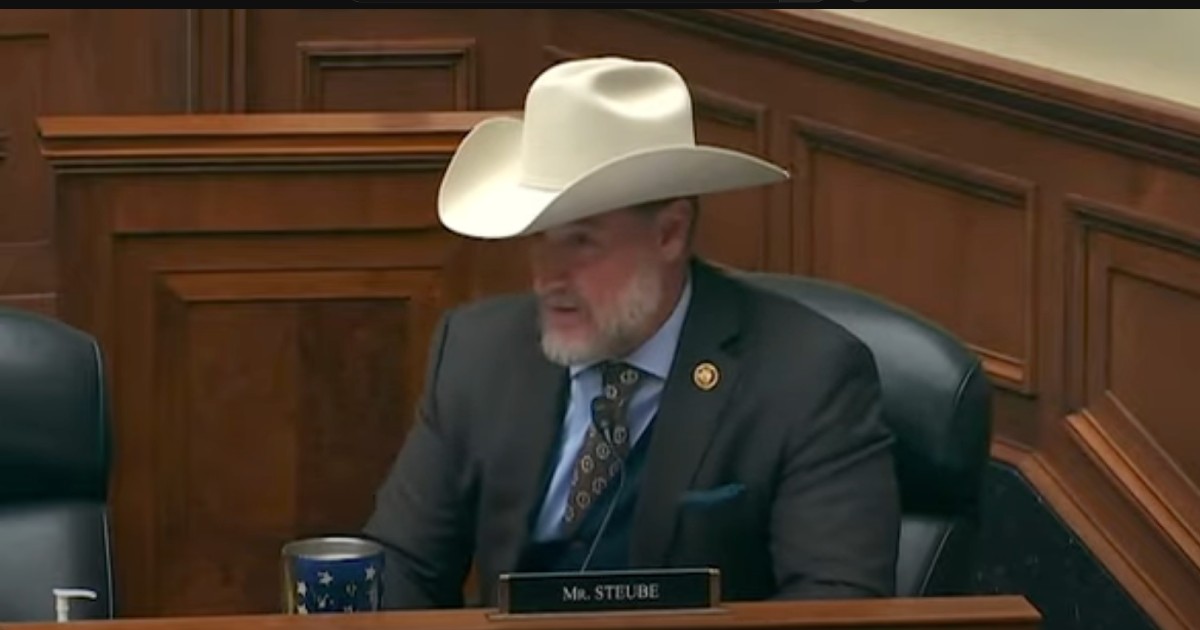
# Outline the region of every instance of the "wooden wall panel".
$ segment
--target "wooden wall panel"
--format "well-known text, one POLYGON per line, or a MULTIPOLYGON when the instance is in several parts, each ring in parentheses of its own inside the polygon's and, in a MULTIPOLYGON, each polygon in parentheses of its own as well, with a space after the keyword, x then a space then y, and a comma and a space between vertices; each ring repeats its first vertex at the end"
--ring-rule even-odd
POLYGON ((57 44, 61 38, 61 24, 54 24, 53 15, 43 12, 23 11, 20 16, 11 16, 0 24, 0 74, 6 86, 0 96, 0 197, 5 198, 4 209, 0 214, 0 304, 14 305, 42 312, 52 312, 54 287, 49 206, 50 194, 49 173, 38 159, 36 129, 29 124, 44 109, 43 95, 47 88, 51 48, 51 29, 60 30, 55 39, 57 44))
POLYGON ((373 9, 295 10, 212 9, 196 10, 192 54, 196 61, 194 101, 196 111, 255 112, 307 111, 413 111, 517 108, 522 102, 525 87, 538 69, 538 48, 528 45, 536 39, 542 12, 529 10, 423 10, 373 9), (488 63, 486 73, 478 69, 488 63))
POLYGON ((39 115, 79 113, 168 113, 182 111, 185 98, 185 53, 183 45, 184 15, 182 10, 11 9, 0 12, 0 76, 4 81, 0 94, 0 216, 0 303, 52 314, 56 311, 57 281, 54 268, 54 243, 51 171, 39 152, 36 119, 39 115))
POLYGON ((357 531, 373 507, 374 493, 412 423, 432 331, 444 309, 468 298, 465 277, 494 276, 473 268, 472 244, 440 230, 433 205, 438 173, 476 114, 458 116, 265 117, 124 119, 125 131, 101 124, 110 137, 80 139, 89 119, 67 121, 48 133, 58 139, 49 153, 60 169, 60 207, 64 223, 61 265, 66 281, 61 316, 99 335, 112 369, 115 442, 120 445, 113 483, 114 546, 122 616, 275 611, 278 600, 278 553, 284 542, 301 536, 357 531), (177 129, 191 128, 193 140, 179 140, 177 129))
POLYGON ((1035 357, 1032 321, 1034 215, 1034 184, 1028 180, 799 117, 792 122, 799 144, 793 158, 801 173, 796 194, 810 220, 803 235, 811 256, 810 273, 856 286, 908 306, 945 325, 975 349, 998 384, 1021 393, 1031 393, 1034 386, 1029 367, 1035 357))
MULTIPOLYGON (((5 80, 5 95, 0 113, 4 118, 4 127, 7 131, 4 152, 7 164, 0 172, 0 186, 17 196, 23 205, 45 208, 50 198, 49 174, 38 161, 18 158, 37 153, 36 131, 23 124, 34 119, 43 108, 42 94, 49 80, 50 32, 31 30, 0 35, 0 74, 5 80)), ((0 217, 0 232, 9 242, 25 243, 50 240, 49 214, 45 212, 5 212, 0 217)))
POLYGON ((1077 227, 1071 311, 1074 325, 1073 365, 1079 399, 1076 412, 1069 418, 1072 437, 1093 463, 1103 470, 1176 547, 1178 553, 1194 566, 1200 566, 1200 463, 1195 454, 1200 441, 1188 418, 1195 418, 1200 408, 1191 390, 1196 380, 1195 353, 1200 351, 1200 247, 1180 233, 1166 232, 1135 218, 1137 212, 1076 197, 1069 202, 1077 227))
MULTIPOLYGON (((781 242, 769 229, 772 216, 769 189, 726 192, 703 199, 695 244, 712 259, 735 267, 749 269, 764 269, 783 260, 780 256, 781 242)), ((772 117, 769 108, 762 103, 745 100, 724 92, 699 85, 692 88, 697 141, 758 155, 767 155, 772 117)))
POLYGON ((257 606, 278 596, 276 559, 279 546, 297 534, 348 531, 370 514, 372 494, 361 491, 377 484, 404 438, 416 399, 410 385, 421 381, 426 341, 439 312, 440 279, 436 268, 332 269, 274 269, 255 271, 248 259, 207 259, 201 252, 161 253, 176 244, 130 243, 128 257, 144 259, 118 267, 124 278, 146 276, 154 294, 127 296, 134 303, 148 305, 155 317, 143 334, 155 343, 151 382, 160 389, 153 429, 157 436, 155 467, 142 472, 156 478, 157 517, 146 532, 153 541, 155 595, 160 608, 200 615, 257 606), (230 447, 254 456, 231 463, 230 447), (164 258, 189 261, 163 270, 164 258), (203 266, 205 271, 179 270, 203 266))
POLYGON ((476 79, 475 44, 473 39, 462 40, 302 41, 296 44, 298 54, 298 111, 451 111, 476 109, 478 90, 476 79))
MULTIPOLYGON (((54 44, 58 31, 115 49, 121 20, 146 28, 162 63, 116 56, 157 87, 122 90, 107 61, 101 74, 113 89, 55 86, 54 100, 126 111, 139 102, 206 112, 330 111, 517 108, 535 73, 560 58, 608 53, 665 60, 679 67, 693 85, 700 140, 755 152, 792 168, 790 185, 713 197, 703 207, 698 241, 703 254, 735 266, 812 274, 846 281, 890 297, 948 326, 979 351, 996 386, 997 456, 1017 465, 1163 628, 1200 625, 1200 462, 1190 425, 1197 409, 1187 386, 1198 381, 1196 317, 1200 267, 1200 112, 959 53, 805 10, 252 10, 204 9, 74 21, 72 12, 17 12, 0 18, 0 59, 25 71, 21 94, 0 99, 0 180, 31 144, 11 123, 47 97, 30 74, 68 68, 54 44), (178 60, 187 71, 162 79, 178 60)), ((61 296, 65 315, 104 314, 88 322, 119 345, 129 427, 121 434, 131 455, 120 463, 122 534, 135 585, 151 583, 165 524, 214 517, 172 508, 162 523, 151 516, 163 491, 141 476, 166 469, 165 483, 192 483, 172 461, 152 462, 158 410, 134 399, 157 379, 155 353, 191 353, 208 337, 229 346, 274 318, 282 324, 263 338, 293 349, 328 343, 287 332, 305 320, 344 343, 354 334, 415 336, 411 301, 427 294, 406 284, 390 293, 315 298, 288 283, 304 276, 296 257, 318 273, 347 272, 359 281, 400 263, 371 248, 341 249, 357 237, 441 259, 417 268, 433 275, 443 292, 429 309, 525 285, 521 243, 460 247, 433 226, 437 160, 397 171, 372 166, 405 136, 372 118, 367 132, 324 135, 300 128, 217 138, 215 148, 235 164, 197 169, 198 157, 170 157, 174 147, 212 142, 211 129, 178 136, 166 126, 136 141, 144 172, 122 184, 83 172, 114 159, 87 149, 86 132, 58 127, 50 156, 74 174, 60 192, 57 234, 76 242, 58 273, 73 293, 61 296), (216 273, 233 294, 217 302, 194 297, 200 273, 216 273), (123 318, 118 293, 144 308, 146 340, 123 318), (306 147, 345 167, 318 166, 296 148, 306 147), (208 262, 174 269, 175 250, 208 262), (286 239, 271 237, 287 207, 286 239), (239 162, 242 151, 258 152, 253 169, 239 162), (88 240, 92 234, 117 232, 117 241, 88 240), (179 199, 169 214, 156 199, 179 199)), ((46 295, 55 273, 43 218, 12 218, 0 243, 0 294, 46 295)), ((161 370, 185 402, 163 427, 193 416, 196 395, 219 395, 223 376, 213 358, 161 370)), ((235 548, 251 554, 255 532, 269 548, 283 532, 344 522, 304 520, 324 498, 278 506, 278 521, 257 521, 233 537, 235 548)), ((263 602, 237 599, 229 582, 214 600, 196 594, 128 596, 134 611, 233 610, 263 602)), ((279 484, 296 484, 292 444, 277 447, 263 475, 279 484)), ((252 410, 274 366, 263 362, 234 401, 252 410)), ((295 388, 322 376, 319 366, 286 364, 278 381, 295 388)), ((394 356, 382 369, 413 391, 411 366, 394 356)), ((261 404, 275 416, 291 414, 296 398, 290 393, 261 404)), ((371 400, 384 413, 409 403, 407 394, 371 400)), ((251 569, 226 567, 208 573, 245 581, 251 569)), ((385 359, 364 349, 345 356, 366 366, 385 359)), ((199 441, 180 453, 203 459, 216 449, 199 441)), ((333 386, 328 396, 369 404, 350 389, 333 386)), ((348 119, 330 115, 320 124, 345 131, 348 119)), ((297 426, 322 426, 327 417, 315 411, 297 426)), ((203 416, 227 436, 233 424, 203 416)), ((249 490, 226 486, 232 502, 249 490)))

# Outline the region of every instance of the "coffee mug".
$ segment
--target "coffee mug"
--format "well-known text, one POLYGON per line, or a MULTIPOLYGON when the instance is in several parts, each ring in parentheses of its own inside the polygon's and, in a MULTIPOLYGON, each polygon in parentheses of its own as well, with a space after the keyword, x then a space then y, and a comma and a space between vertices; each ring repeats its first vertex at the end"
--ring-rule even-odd
POLYGON ((384 549, 377 543, 366 539, 349 536, 331 536, 310 538, 289 542, 282 548, 283 612, 290 614, 311 614, 379 611, 382 594, 382 574, 384 570, 384 549))

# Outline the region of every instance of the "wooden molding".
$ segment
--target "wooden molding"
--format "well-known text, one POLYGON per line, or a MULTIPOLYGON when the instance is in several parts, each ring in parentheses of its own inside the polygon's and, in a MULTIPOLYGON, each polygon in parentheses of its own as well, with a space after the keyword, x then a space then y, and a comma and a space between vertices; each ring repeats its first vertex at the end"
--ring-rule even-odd
POLYGON ((1089 225, 1099 226, 1108 231, 1121 234, 1144 241, 1148 240, 1158 246, 1200 256, 1200 217, 1192 226, 1163 217, 1150 215, 1132 208, 1125 207, 1075 194, 1066 196, 1067 209, 1082 219, 1085 227, 1089 225))
MULTIPOLYGON (((1069 374, 1065 395, 1066 405, 1075 410, 1064 422, 1069 441, 1061 448, 1077 450, 1080 460, 1091 466, 1105 493, 1111 494, 1123 509, 1137 516, 1148 539, 1138 541, 1143 548, 1143 561, 1151 565, 1164 585, 1181 589, 1183 582, 1200 588, 1200 491, 1181 466, 1178 449, 1153 431, 1162 428, 1162 412, 1156 417, 1142 417, 1121 399, 1124 393, 1111 379, 1114 369, 1136 370, 1165 369, 1147 366, 1116 365, 1112 348, 1115 334, 1127 337, 1150 333, 1126 324, 1123 331, 1113 331, 1114 311, 1131 308, 1128 302, 1116 303, 1114 282, 1136 283, 1175 300, 1198 300, 1194 271, 1200 258, 1200 228, 1169 217, 1079 195, 1067 195, 1065 205, 1071 225, 1071 260, 1066 314, 1071 328, 1066 340, 1069 374), (1155 559, 1146 559, 1145 546, 1151 542, 1161 549, 1155 559)), ((1176 601, 1173 607, 1196 606, 1194 601, 1176 601)), ((1172 423, 1188 423, 1182 417, 1172 423)), ((1195 330, 1176 331, 1185 335, 1195 330)))
POLYGON ((304 41, 298 43, 297 84, 297 111, 320 111, 322 73, 347 68, 359 71, 366 69, 435 69, 448 71, 452 76, 450 100, 453 105, 448 110, 477 110, 478 96, 476 41, 471 39, 398 40, 326 40, 304 41))
POLYGON ((187 9, 185 18, 188 35, 187 49, 188 73, 186 102, 188 113, 211 112, 243 112, 246 108, 246 48, 247 42, 246 9, 187 9))
POLYGON ((1068 417, 1067 422, 1071 436, 1092 462, 1102 471, 1117 490, 1140 510, 1143 515, 1156 525, 1159 533, 1174 549, 1182 560, 1200 580, 1200 537, 1195 529, 1184 520, 1180 512, 1172 507, 1155 484, 1151 483, 1148 477, 1112 436, 1092 414, 1085 411, 1068 417))
POLYGON ((58 169, 143 169, 155 166, 250 162, 293 163, 352 158, 358 161, 370 158, 383 159, 424 153, 444 156, 446 146, 455 146, 467 129, 495 112, 449 112, 439 113, 361 114, 322 114, 318 119, 306 114, 276 114, 127 117, 52 117, 38 119, 44 155, 58 169))
POLYGON ((1200 112, 1181 105, 1049 71, 882 28, 841 16, 814 10, 780 9, 705 9, 701 10, 621 9, 625 13, 735 44, 742 48, 767 51, 840 76, 1000 118, 1035 129, 1200 174, 1200 112))
POLYGON ((1169 596, 1157 587, 1157 581, 1140 566, 1136 558, 1128 554, 1122 541, 1114 539, 1106 526, 1079 501, 1072 481, 1048 462, 1044 456, 1025 446, 1000 437, 993 442, 991 453, 993 457, 1016 468, 1027 481, 1036 488, 1057 515, 1062 518, 1104 565, 1143 607, 1164 627, 1187 628, 1187 616, 1174 605, 1169 596))

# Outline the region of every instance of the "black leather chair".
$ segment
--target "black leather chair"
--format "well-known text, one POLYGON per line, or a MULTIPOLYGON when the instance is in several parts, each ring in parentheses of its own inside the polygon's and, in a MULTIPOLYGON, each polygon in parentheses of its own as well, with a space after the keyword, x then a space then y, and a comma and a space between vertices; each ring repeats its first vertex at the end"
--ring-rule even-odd
POLYGON ((0 622, 55 620, 54 588, 86 588, 97 592, 97 600, 72 600, 71 619, 100 619, 113 617, 113 582, 111 572, 107 494, 110 455, 106 384, 100 350, 92 337, 53 319, 21 310, 0 308, 0 569, 0 622))
POLYGON ((842 325, 872 350, 881 379, 884 418, 896 436, 897 472, 902 495, 903 513, 897 576, 897 596, 926 596, 936 574, 938 584, 965 584, 969 567, 962 564, 964 558, 944 553, 948 540, 969 537, 977 522, 983 476, 990 459, 992 388, 977 356, 943 328, 908 310, 850 287, 812 278, 757 272, 734 272, 751 283, 799 301, 842 325))

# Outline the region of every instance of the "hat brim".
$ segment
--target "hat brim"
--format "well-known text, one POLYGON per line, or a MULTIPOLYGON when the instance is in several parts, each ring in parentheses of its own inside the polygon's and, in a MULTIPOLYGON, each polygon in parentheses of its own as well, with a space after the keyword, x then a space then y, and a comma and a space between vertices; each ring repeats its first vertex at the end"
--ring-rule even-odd
POLYGON ((519 164, 523 121, 510 118, 494 118, 479 124, 463 139, 443 178, 438 201, 439 219, 446 228, 465 236, 483 239, 505 239, 527 235, 616 209, 660 199, 713 193, 766 185, 788 179, 788 173, 774 164, 744 153, 712 146, 667 146, 629 154, 597 166, 560 189, 537 188, 521 184, 519 164))

